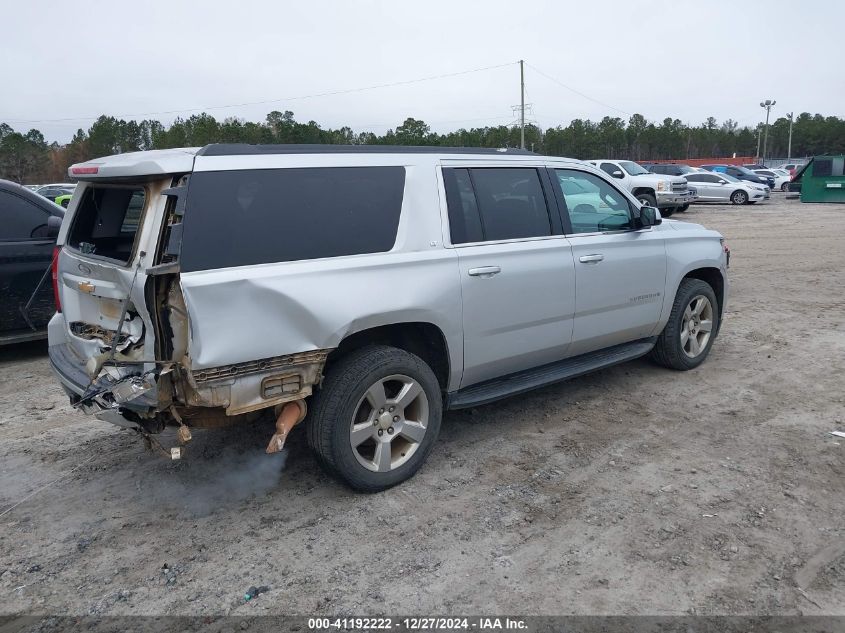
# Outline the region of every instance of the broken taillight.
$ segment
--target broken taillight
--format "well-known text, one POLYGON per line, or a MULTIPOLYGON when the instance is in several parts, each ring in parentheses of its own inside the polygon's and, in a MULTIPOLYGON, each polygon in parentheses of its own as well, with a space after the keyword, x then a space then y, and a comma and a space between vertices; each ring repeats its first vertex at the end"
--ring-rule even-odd
POLYGON ((51 265, 51 276, 53 288, 54 300, 57 312, 62 312, 62 310, 59 290, 58 269, 58 258, 62 248, 57 246, 54 249, 53 257, 51 265))

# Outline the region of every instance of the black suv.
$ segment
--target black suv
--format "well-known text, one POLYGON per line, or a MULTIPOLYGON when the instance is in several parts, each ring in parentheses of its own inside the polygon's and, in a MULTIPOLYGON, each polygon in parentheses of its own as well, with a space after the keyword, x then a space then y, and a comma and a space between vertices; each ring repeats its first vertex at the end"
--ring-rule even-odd
POLYGON ((718 173, 725 173, 738 179, 767 186, 773 190, 775 182, 773 178, 769 178, 756 174, 747 168, 735 165, 703 165, 702 167, 707 170, 718 173))
POLYGON ((684 176, 689 173, 693 173, 697 170, 688 165, 682 164, 652 164, 646 163, 641 165, 650 172, 656 174, 675 176, 684 176))
POLYGON ((0 294, 0 345, 42 338, 46 338, 46 324, 55 312, 55 306, 52 285, 45 277, 52 262, 56 239, 64 213, 64 209, 26 188, 10 181, 0 180, 0 294), (38 291, 27 310, 27 305, 37 287, 38 291))

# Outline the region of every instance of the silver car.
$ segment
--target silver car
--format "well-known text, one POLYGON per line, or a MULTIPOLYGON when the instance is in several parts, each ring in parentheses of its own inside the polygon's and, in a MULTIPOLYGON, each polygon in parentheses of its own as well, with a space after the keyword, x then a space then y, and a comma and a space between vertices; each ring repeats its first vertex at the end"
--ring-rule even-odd
POLYGON ((702 171, 697 173, 691 173, 684 176, 690 184, 697 189, 698 197, 695 203, 710 202, 731 203, 736 205, 751 204, 770 198, 770 191, 768 187, 740 180, 727 174, 702 171))
POLYGON ((75 407, 135 431, 173 458, 182 458, 195 430, 242 424, 267 414, 277 421, 266 452, 280 452, 293 426, 304 421, 310 446, 326 469, 358 490, 377 491, 404 481, 419 469, 434 446, 444 410, 480 405, 648 354, 659 364, 682 371, 696 367, 706 358, 718 332, 728 293, 728 252, 721 235, 693 223, 665 221, 602 171, 579 161, 510 150, 387 147, 211 145, 201 149, 175 149, 119 155, 71 166, 70 175, 81 179, 62 226, 53 278, 60 308, 49 324, 49 355, 54 371, 75 407), (175 446, 163 447, 157 435, 168 426, 177 429, 175 446))

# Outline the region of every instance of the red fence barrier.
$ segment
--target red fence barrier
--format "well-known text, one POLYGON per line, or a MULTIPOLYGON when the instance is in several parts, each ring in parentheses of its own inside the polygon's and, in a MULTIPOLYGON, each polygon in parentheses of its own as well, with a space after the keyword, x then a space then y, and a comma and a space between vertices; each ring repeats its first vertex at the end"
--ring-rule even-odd
POLYGON ((733 157, 729 158, 681 159, 644 161, 640 161, 644 163, 663 164, 684 164, 695 167, 699 167, 703 165, 712 164, 722 164, 739 165, 752 164, 756 162, 754 157, 733 157))

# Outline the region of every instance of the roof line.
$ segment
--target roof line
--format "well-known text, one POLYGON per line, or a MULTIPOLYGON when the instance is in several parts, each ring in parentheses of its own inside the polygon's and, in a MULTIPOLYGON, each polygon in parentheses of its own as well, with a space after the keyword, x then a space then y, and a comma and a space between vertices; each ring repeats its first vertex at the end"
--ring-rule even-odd
POLYGON ((260 155, 267 154, 342 154, 346 153, 377 154, 383 153, 436 154, 481 154, 504 155, 521 155, 536 156, 537 154, 531 151, 513 148, 487 148, 465 147, 425 146, 356 145, 324 144, 272 144, 262 145, 240 144, 210 144, 201 148, 195 155, 200 156, 260 155))

